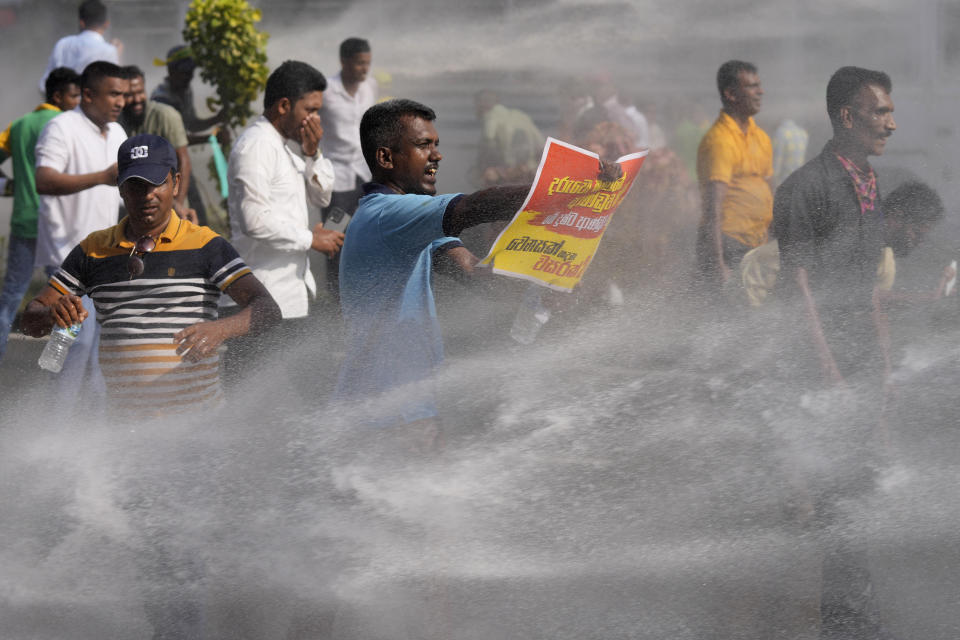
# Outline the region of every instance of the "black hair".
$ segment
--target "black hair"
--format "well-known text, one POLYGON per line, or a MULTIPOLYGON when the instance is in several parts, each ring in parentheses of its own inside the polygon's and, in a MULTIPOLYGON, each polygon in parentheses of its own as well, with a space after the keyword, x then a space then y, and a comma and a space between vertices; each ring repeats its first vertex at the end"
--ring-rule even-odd
POLYGON ((925 224, 934 224, 943 219, 945 210, 942 200, 934 189, 925 183, 918 180, 909 180, 896 188, 882 200, 882 206, 885 214, 895 217, 906 223, 925 224))
POLYGON ((365 39, 354 37, 345 39, 340 45, 339 53, 340 59, 348 59, 360 53, 369 53, 371 49, 369 42, 365 39))
POLYGON ((52 102, 54 94, 65 91, 69 85, 73 84, 79 87, 81 86, 81 77, 72 68, 66 67, 57 67, 50 72, 45 81, 45 93, 47 103, 52 102))
POLYGON ((144 72, 136 65, 126 65, 121 68, 123 75, 124 79, 131 80, 137 78, 145 79, 144 72))
POLYGON ((264 100, 264 106, 267 110, 283 98, 288 98, 292 104, 306 94, 316 91, 324 91, 328 85, 322 73, 307 63, 289 60, 284 62, 270 74, 266 84, 264 100))
POLYGON ((758 69, 754 64, 739 60, 729 60, 721 65, 717 72, 717 85, 722 101, 726 102, 725 90, 738 86, 740 73, 744 72, 749 73, 757 73, 758 69))
POLYGON ((83 22, 85 29, 91 29, 96 28, 101 26, 107 22, 107 10, 105 5, 99 0, 86 0, 80 4, 78 11, 79 20, 83 22))
POLYGON ((826 91, 826 100, 827 112, 831 122, 835 127, 839 122, 840 110, 845 106, 849 106, 863 87, 873 85, 880 86, 887 93, 891 93, 892 87, 890 78, 886 73, 853 66, 846 66, 837 70, 829 80, 826 91))
POLYGON ((409 99, 393 99, 375 105, 369 108, 362 117, 360 125, 360 137, 362 153, 369 168, 373 171, 376 166, 376 152, 378 148, 385 147, 395 150, 399 148, 400 139, 403 128, 402 120, 406 117, 418 117, 428 121, 436 120, 436 114, 430 107, 409 99))
POLYGON ((81 90, 88 89, 98 89, 104 78, 125 78, 123 70, 117 65, 113 63, 105 61, 96 61, 87 65, 81 75, 81 90))

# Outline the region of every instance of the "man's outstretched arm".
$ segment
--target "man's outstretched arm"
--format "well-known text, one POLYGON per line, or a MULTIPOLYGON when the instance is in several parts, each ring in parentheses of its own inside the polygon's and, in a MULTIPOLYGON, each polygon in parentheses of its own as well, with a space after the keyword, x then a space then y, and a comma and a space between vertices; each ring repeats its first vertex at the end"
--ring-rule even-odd
MULTIPOLYGON (((458 236, 467 228, 489 222, 511 219, 522 205, 530 190, 531 184, 516 186, 497 186, 477 191, 462 198, 449 210, 445 214, 443 220, 443 230, 446 235, 458 236)), ((617 162, 600 161, 598 178, 603 181, 615 181, 622 175, 622 169, 617 162)))

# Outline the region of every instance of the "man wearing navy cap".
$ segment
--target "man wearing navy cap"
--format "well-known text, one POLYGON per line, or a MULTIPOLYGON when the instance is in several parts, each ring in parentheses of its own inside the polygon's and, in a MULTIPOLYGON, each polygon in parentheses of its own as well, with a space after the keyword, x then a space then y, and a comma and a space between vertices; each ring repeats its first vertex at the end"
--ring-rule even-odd
POLYGON ((176 152, 165 138, 147 134, 127 139, 118 150, 118 186, 128 214, 115 226, 93 233, 75 247, 38 296, 30 302, 24 314, 23 331, 34 336, 46 335, 56 323, 65 327, 81 321, 87 315, 79 296, 86 294, 93 300, 101 328, 101 361, 112 411, 121 418, 128 415, 141 422, 145 416, 195 411, 219 405, 224 398, 220 387, 218 346, 227 338, 265 330, 280 322, 280 308, 227 241, 208 228, 197 226, 173 214, 172 205, 180 186, 176 152), (242 310, 238 314, 217 321, 217 300, 221 291, 229 294, 242 310))

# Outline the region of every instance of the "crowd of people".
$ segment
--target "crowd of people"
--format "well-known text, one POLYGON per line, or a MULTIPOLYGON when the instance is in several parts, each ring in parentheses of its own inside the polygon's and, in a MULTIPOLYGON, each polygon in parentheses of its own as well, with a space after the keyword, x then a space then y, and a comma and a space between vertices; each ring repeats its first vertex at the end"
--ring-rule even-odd
MULTIPOLYGON (((79 10, 81 32, 57 42, 42 81, 45 101, 0 135, 0 149, 11 158, 13 207, 6 274, 0 299, 0 357, 36 265, 44 268, 50 281, 24 308, 22 331, 40 337, 55 327, 83 326, 57 382, 68 398, 101 399, 115 417, 136 406, 136 418, 214 411, 231 391, 220 384, 248 377, 276 346, 308 334, 317 321, 310 308, 317 291, 310 260, 324 259, 331 304, 340 304, 346 345, 333 402, 359 408, 366 400, 394 394, 396 399, 357 418, 377 428, 403 430, 415 450, 434 451, 443 429, 430 380, 444 354, 431 283, 433 271, 445 267, 469 279, 493 279, 459 237, 469 227, 508 222, 525 200, 546 138, 534 120, 487 88, 474 96, 482 133, 472 176, 481 188, 472 194, 437 194, 437 176, 442 158, 434 109, 408 99, 379 100, 370 44, 361 38, 346 38, 339 48, 341 69, 329 78, 308 63, 290 60, 276 67, 266 82, 262 113, 233 140, 228 163, 229 240, 211 230, 193 178, 188 146, 206 141, 222 115, 198 118, 190 85, 197 62, 181 44, 168 52, 168 77, 148 96, 144 73, 137 65, 121 66, 118 45, 106 42, 107 10, 99 0, 85 0, 79 10), (322 211, 321 223, 310 225, 310 206, 322 211)), ((650 150, 635 189, 607 231, 603 247, 583 284, 584 291, 617 306, 645 278, 674 278, 694 264, 691 292, 710 306, 782 304, 785 312, 783 339, 798 381, 817 386, 871 378, 881 391, 891 371, 887 314, 896 259, 914 249, 945 213, 938 195, 924 183, 908 182, 884 197, 868 158, 881 155, 895 129, 891 79, 881 71, 842 66, 826 83, 826 112, 834 135, 818 155, 806 162, 807 132, 786 119, 772 139, 754 122, 764 94, 757 65, 732 59, 716 72, 721 111, 711 126, 678 131, 674 152, 656 121, 602 73, 585 85, 567 86, 556 136, 599 154, 598 177, 608 180, 617 176, 616 158, 641 148, 650 150), (677 247, 695 233, 691 254, 677 255, 677 247)), ((869 592, 869 577, 843 543, 825 558, 825 574, 821 637, 886 638, 870 602, 850 595, 869 592)), ((827 529, 835 501, 850 487, 835 487, 814 499, 827 529)), ((954 266, 946 268, 933 297, 953 293, 954 266)))

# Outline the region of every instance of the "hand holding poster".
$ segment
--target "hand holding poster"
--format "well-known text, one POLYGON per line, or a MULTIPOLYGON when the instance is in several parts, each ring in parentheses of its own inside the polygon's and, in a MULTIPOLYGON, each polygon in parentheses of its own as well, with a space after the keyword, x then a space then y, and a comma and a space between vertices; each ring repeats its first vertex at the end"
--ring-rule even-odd
POLYGON ((619 179, 609 182, 600 181, 599 174, 599 155, 548 137, 534 183, 524 203, 507 227, 498 237, 482 264, 493 264, 493 272, 534 282, 557 290, 570 291, 580 280, 596 252, 604 232, 618 206, 628 193, 647 153, 646 150, 618 158, 624 174, 619 179))

